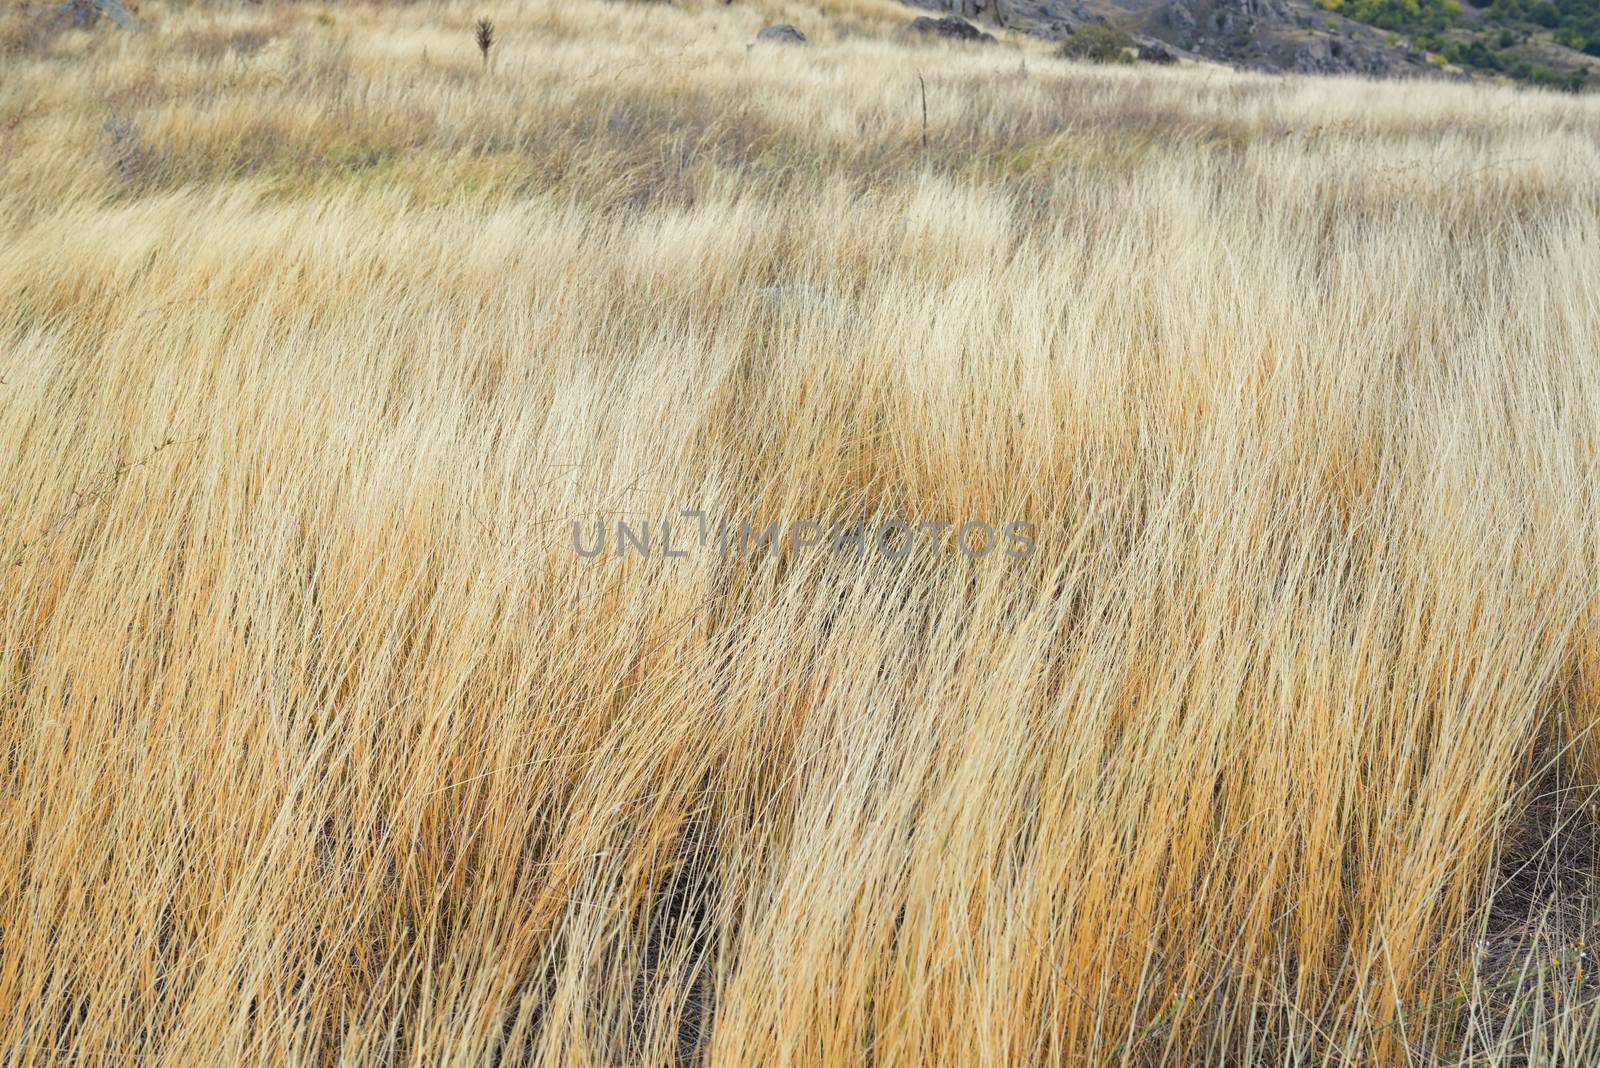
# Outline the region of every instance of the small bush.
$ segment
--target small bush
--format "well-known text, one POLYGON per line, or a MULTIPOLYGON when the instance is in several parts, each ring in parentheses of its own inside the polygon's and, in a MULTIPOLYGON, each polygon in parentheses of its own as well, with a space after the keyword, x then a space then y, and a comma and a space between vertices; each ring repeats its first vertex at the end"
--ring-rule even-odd
POLYGON ((1092 22, 1079 27, 1061 45, 1057 54, 1063 58, 1101 63, 1131 63, 1128 51, 1136 44, 1129 34, 1106 23, 1092 22))

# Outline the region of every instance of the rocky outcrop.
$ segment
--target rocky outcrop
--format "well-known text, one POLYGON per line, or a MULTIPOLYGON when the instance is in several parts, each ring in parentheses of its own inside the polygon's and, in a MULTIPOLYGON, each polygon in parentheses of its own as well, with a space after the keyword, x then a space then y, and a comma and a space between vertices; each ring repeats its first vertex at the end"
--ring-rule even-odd
POLYGON ((1312 40, 1296 49, 1294 56, 1294 70, 1304 73, 1355 73, 1375 75, 1391 74, 1396 66, 1394 59, 1384 52, 1362 43, 1327 37, 1312 40))
POLYGON ((1069 35, 1073 29, 1091 19, 1078 0, 906 0, 913 6, 969 20, 987 20, 997 27, 1011 30, 1050 40, 1059 40, 1069 35))
POLYGON ((1188 52, 1245 69, 1276 73, 1293 72, 1328 74, 1354 73, 1372 76, 1405 77, 1433 75, 1438 72, 1423 53, 1373 28, 1344 18, 1306 0, 1169 0, 1149 22, 1153 34, 1188 52))
POLYGON ((1213 5, 1206 25, 1212 33, 1228 36, 1252 32, 1263 24, 1275 25, 1287 22, 1289 18, 1288 9, 1282 0, 1221 0, 1213 5))

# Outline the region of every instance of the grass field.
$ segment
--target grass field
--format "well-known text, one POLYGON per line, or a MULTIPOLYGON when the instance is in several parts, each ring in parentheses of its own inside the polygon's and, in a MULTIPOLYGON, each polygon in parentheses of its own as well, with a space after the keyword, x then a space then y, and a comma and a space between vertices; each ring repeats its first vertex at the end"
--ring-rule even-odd
POLYGON ((947 1065, 1600 1063, 1592 797, 1600 755, 1600 101, 1506 89, 1071 65, 1016 39, 986 48, 908 44, 895 34, 911 13, 885 0, 481 3, 144 7, 140 31, 45 29, 35 10, 0 14, 0 1065, 947 1065), (780 533, 769 551, 579 552, 600 526, 690 530, 685 512, 780 533), (808 544, 812 532, 891 522, 1027 523, 1032 552, 974 551, 936 530, 857 552, 808 544), (802 26, 809 47, 752 46, 756 30, 780 18, 802 26), (487 63, 472 41, 479 17, 496 27, 487 63))

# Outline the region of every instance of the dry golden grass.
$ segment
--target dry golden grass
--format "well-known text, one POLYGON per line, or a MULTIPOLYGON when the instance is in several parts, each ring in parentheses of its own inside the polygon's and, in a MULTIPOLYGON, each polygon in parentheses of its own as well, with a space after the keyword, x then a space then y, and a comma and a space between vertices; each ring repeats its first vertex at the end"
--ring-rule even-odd
POLYGON ((806 1065, 1595 1063, 1600 1032, 1578 943, 1589 928, 1589 791, 1600 779, 1600 255, 1600 105, 1589 99, 1480 88, 1066 66, 1023 41, 977 50, 899 43, 906 11, 883 0, 662 5, 522 3, 154 9, 140 34, 40 33, 28 12, 0 15, 0 745, 0 1064, 95 1064, 806 1065), (692 508, 736 521, 1029 520, 1037 551, 975 560, 926 544, 899 561, 792 549, 775 557, 581 558, 572 520, 660 521, 692 508), (756 29, 781 17, 802 25, 811 48, 749 47, 756 29), (480 16, 496 23, 490 65, 472 43, 480 16))

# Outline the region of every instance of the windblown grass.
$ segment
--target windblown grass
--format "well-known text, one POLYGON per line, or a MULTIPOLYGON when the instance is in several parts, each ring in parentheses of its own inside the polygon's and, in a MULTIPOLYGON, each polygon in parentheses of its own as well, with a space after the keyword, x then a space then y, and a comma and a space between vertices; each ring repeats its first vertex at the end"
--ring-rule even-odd
POLYGON ((0 1062, 172 1064, 890 1065, 1594 1062, 1600 1050, 1584 954, 1600 695, 1600 179, 1591 99, 1478 88, 1071 67, 1026 44, 949 50, 896 42, 894 5, 538 3, 152 11, 141 34, 39 33, 10 12, 0 96, 0 745, 0 1062), (974 559, 923 545, 902 560, 793 550, 774 557, 581 558, 571 523, 662 521, 690 508, 735 521, 1028 520, 1035 553, 974 559), (748 47, 757 28, 781 16, 802 24, 811 48, 748 47), (491 66, 471 37, 480 16, 497 27, 491 66), (925 148, 916 76, 929 88, 925 148))

